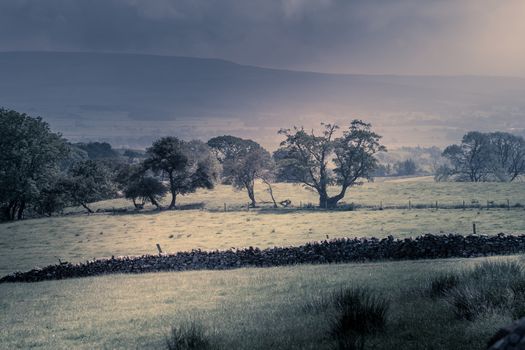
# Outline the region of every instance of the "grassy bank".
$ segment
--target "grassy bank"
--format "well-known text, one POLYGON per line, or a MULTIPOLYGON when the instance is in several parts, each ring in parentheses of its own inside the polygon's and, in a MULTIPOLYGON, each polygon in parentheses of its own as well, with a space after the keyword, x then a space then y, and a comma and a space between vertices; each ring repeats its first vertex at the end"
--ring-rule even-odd
POLYGON ((121 275, 26 284, 0 284, 0 347, 8 349, 33 347, 42 349, 93 348, 129 349, 140 348, 163 349, 170 327, 194 321, 202 324, 212 342, 224 348, 247 349, 330 349, 333 345, 328 336, 334 316, 329 309, 319 309, 308 307, 312 302, 344 287, 367 287, 390 302, 386 330, 374 337, 369 344, 375 349, 483 349, 486 342, 498 327, 511 320, 512 315, 494 310, 478 316, 472 320, 458 318, 452 306, 443 299, 430 297, 426 292, 429 279, 445 272, 467 270, 482 261, 501 261, 509 258, 465 259, 292 267, 211 272, 160 273, 128 276, 121 275))

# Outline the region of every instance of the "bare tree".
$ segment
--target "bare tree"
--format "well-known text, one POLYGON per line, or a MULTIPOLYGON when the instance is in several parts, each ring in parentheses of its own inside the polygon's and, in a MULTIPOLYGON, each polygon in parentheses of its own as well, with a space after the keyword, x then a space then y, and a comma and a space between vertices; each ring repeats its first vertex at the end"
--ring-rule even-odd
POLYGON ((490 153, 489 140, 486 134, 478 132, 470 132, 464 135, 460 145, 452 145, 447 147, 443 152, 443 156, 449 160, 451 167, 443 167, 440 172, 447 172, 447 176, 455 176, 460 181, 469 181, 473 182, 486 181, 490 172, 490 153))
POLYGON ((525 141, 522 137, 503 132, 496 132, 488 134, 491 150, 492 170, 496 178, 497 178, 501 181, 513 181, 521 175, 525 173, 525 141))
POLYGON ((436 179, 444 179, 451 178, 458 181, 470 181, 474 182, 485 181, 513 181, 521 175, 525 173, 525 142, 523 138, 518 136, 503 132, 486 133, 476 132, 469 132, 463 136, 461 145, 453 145, 449 146, 444 150, 443 155, 448 161, 449 165, 441 166, 436 175, 436 179))

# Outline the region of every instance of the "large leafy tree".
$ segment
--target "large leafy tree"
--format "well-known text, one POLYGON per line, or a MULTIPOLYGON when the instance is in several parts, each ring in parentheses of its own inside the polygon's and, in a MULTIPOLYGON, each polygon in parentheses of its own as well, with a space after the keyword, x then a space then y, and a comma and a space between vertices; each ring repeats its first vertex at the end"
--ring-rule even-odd
POLYGON ((377 166, 377 161, 374 155, 378 152, 387 150, 384 146, 380 144, 380 136, 371 130, 371 125, 360 120, 354 120, 341 136, 337 137, 336 133, 340 126, 333 124, 322 124, 323 130, 320 135, 305 131, 304 128, 282 129, 279 133, 285 136, 285 140, 281 143, 280 156, 280 165, 288 171, 287 178, 295 180, 316 191, 319 195, 319 206, 332 209, 345 195, 348 188, 358 184, 360 179, 370 179, 377 166), (339 185, 339 191, 333 196, 329 196, 328 189, 330 185, 339 185))
POLYGON ((218 176, 219 172, 218 164, 210 149, 205 143, 196 140, 187 142, 174 137, 163 137, 153 143, 152 147, 147 149, 148 158, 144 162, 146 168, 166 176, 169 182, 169 188, 172 198, 169 206, 169 210, 175 208, 177 196, 195 192, 199 188, 206 188, 210 189, 214 187, 214 183, 218 176))
POLYGON ((227 135, 213 138, 209 140, 207 144, 214 149, 217 158, 222 165, 223 169, 223 181, 232 185, 238 189, 246 189, 250 202, 250 206, 255 207, 257 203, 255 196, 255 191, 254 187, 256 179, 261 179, 268 187, 273 198, 273 192, 271 192, 271 176, 273 160, 269 152, 256 142, 252 140, 239 138, 234 136, 227 135))
POLYGON ((59 164, 68 154, 68 146, 60 134, 54 133, 50 130, 49 125, 40 118, 35 118, 12 110, 0 109, 0 206, 2 210, 3 217, 12 220, 16 218, 22 219, 27 208, 32 206, 40 200, 44 190, 49 189, 49 184, 53 182, 59 171, 59 164))
POLYGON ((84 207, 90 213, 94 213, 89 204, 90 203, 106 199, 113 198, 116 194, 116 185, 113 181, 113 175, 110 170, 102 162, 93 160, 88 160, 75 163, 68 171, 66 176, 60 182, 60 186, 70 199, 71 203, 84 207))

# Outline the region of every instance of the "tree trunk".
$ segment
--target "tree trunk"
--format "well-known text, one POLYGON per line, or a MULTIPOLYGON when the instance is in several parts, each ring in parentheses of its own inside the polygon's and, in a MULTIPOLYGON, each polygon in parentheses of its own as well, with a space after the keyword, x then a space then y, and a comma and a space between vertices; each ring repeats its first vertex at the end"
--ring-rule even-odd
POLYGON ((171 202, 168 208, 170 210, 175 208, 176 202, 176 196, 175 181, 173 175, 173 173, 169 173, 170 189, 172 196, 171 202))
POLYGON ((251 201, 250 207, 254 208, 256 207, 256 202, 254 192, 254 187, 253 183, 247 183, 246 186, 246 190, 247 188, 248 195, 251 201))
POLYGON ((270 195, 273 202, 273 206, 274 208, 278 208, 278 206, 275 199, 273 194, 273 190, 270 182, 263 179, 263 181, 268 187, 268 191, 270 195))
POLYGON ((154 205, 155 205, 158 210, 162 209, 161 208, 159 204, 153 196, 149 196, 150 202, 154 205))
POLYGON ((328 200, 329 198, 325 188, 320 190, 318 190, 319 194, 319 207, 321 208, 325 208, 325 210, 328 206, 328 200))
POLYGON ((6 208, 5 207, 5 212, 7 217, 10 221, 14 220, 15 216, 14 215, 16 208, 16 201, 10 201, 10 202, 6 208))
POLYGON ((90 209, 88 205, 84 203, 80 203, 82 207, 84 207, 88 212, 90 214, 94 213, 94 212, 91 208, 90 209))
POLYGON ((341 189, 340 193, 332 197, 329 197, 327 200, 327 208, 336 208, 339 201, 344 198, 347 188, 347 186, 343 186, 341 189))
POLYGON ((172 192, 172 198, 169 206, 168 209, 170 209, 170 210, 175 208, 176 204, 176 193, 172 192))
POLYGON ((23 218, 23 213, 25 209, 26 206, 25 201, 22 201, 18 209, 17 218, 18 220, 22 220, 23 218))

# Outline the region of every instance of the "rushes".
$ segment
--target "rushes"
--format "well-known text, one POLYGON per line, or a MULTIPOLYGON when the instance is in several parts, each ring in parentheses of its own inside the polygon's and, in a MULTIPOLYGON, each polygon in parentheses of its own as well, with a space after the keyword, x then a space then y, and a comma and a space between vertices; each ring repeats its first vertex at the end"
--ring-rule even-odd
POLYGON ((336 311, 336 317, 330 328, 330 336, 336 343, 339 350, 360 350, 364 348, 367 338, 372 335, 383 330, 386 326, 387 316, 389 305, 388 301, 376 295, 368 289, 358 288, 349 288, 338 291, 332 295, 332 301, 336 311))
POLYGON ((212 349, 210 341, 202 325, 195 322, 184 324, 178 327, 172 327, 170 336, 166 341, 168 350, 205 350, 212 349))
POLYGON ((505 262, 484 262, 467 271, 457 275, 449 273, 435 277, 429 282, 428 294, 433 297, 442 297, 451 307, 457 318, 471 321, 488 312, 495 312, 517 318, 525 316, 525 272, 522 266, 517 262, 503 261, 505 262))

